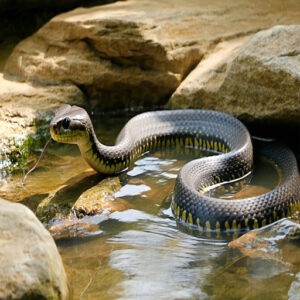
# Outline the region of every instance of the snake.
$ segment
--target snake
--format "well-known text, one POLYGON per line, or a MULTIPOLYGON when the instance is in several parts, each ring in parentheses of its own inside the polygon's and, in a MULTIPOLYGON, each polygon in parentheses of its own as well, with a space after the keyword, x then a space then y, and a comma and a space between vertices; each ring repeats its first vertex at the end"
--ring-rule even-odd
POLYGON ((172 196, 171 207, 174 217, 178 222, 201 232, 235 232, 254 229, 265 226, 285 217, 289 216, 299 209, 300 197, 300 178, 296 159, 292 151, 284 145, 275 145, 268 143, 259 150, 261 155, 272 161, 277 166, 279 178, 277 186, 272 190, 261 195, 233 200, 221 199, 208 195, 207 190, 212 187, 239 180, 252 172, 253 168, 253 144, 251 136, 245 125, 236 118, 228 114, 212 110, 196 109, 168 110, 152 111, 141 113, 131 118, 120 131, 113 146, 104 145, 98 140, 91 120, 86 110, 78 106, 64 105, 57 110, 50 124, 50 135, 55 141, 63 143, 77 144, 82 156, 92 168, 101 173, 109 175, 116 174, 128 169, 135 160, 147 151, 173 146, 178 147, 191 147, 210 151, 213 155, 195 159, 185 164, 180 170, 176 180, 172 196))

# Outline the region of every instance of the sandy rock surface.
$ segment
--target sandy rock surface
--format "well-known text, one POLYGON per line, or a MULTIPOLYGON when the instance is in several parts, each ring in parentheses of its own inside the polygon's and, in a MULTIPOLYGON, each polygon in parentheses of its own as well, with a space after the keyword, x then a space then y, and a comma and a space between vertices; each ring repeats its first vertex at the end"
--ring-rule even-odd
POLYGON ((276 26, 256 34, 245 42, 245 38, 219 44, 215 51, 207 56, 182 83, 172 96, 168 104, 170 108, 203 108, 220 110, 246 119, 265 120, 273 120, 300 123, 300 96, 299 92, 300 80, 300 25, 291 25, 289 26, 276 26))
POLYGON ((182 0, 170 1, 132 0, 88 8, 81 8, 56 16, 35 34, 18 45, 6 63, 5 72, 29 79, 47 83, 66 82, 77 85, 94 101, 94 105, 101 108, 114 109, 131 106, 160 104, 164 103, 194 66, 219 42, 251 34, 279 23, 290 24, 299 20, 299 1, 290 1, 284 5, 279 1, 273 1, 272 5, 259 1, 247 1, 241 0, 237 2, 227 1, 201 2, 195 0, 187 2, 182 0))
POLYGON ((68 293, 67 278, 64 269, 63 264, 54 242, 51 236, 30 210, 23 205, 10 202, 0 199, 0 260, 1 264, 0 277, 0 299, 68 299, 68 293))

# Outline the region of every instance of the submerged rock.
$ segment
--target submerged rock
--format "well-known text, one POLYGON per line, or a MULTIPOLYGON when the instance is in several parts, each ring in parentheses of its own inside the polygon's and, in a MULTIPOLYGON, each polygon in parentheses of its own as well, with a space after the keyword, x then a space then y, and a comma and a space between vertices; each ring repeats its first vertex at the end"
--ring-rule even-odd
POLYGON ((71 238, 77 238, 89 236, 98 234, 102 232, 100 228, 99 224, 95 223, 91 218, 87 219, 79 219, 72 215, 71 215, 66 219, 62 220, 58 220, 52 224, 47 226, 47 228, 51 234, 54 239, 71 238))
POLYGON ((58 252, 55 244, 51 236, 30 210, 21 204, 13 203, 0 199, 0 260, 1 264, 0 277, 0 299, 68 299, 68 290, 67 279, 61 258, 58 252))
POLYGON ((254 258, 263 258, 275 260, 283 264, 291 266, 299 265, 300 261, 300 257, 291 254, 299 251, 298 248, 297 243, 300 239, 300 231, 299 216, 295 216, 293 219, 282 219, 275 224, 266 227, 256 231, 251 231, 245 234, 228 244, 228 248, 237 248, 245 255, 254 258), (291 241, 296 241, 295 243, 291 243, 291 241))
POLYGON ((245 198, 258 196, 271 191, 269 190, 271 189, 260 186, 252 185, 248 185, 243 187, 242 188, 242 189, 233 195, 232 199, 240 199, 245 198))
POLYGON ((244 45, 239 39, 234 43, 223 43, 223 48, 209 56, 199 64, 193 73, 191 73, 172 96, 167 106, 174 108, 198 108, 215 109, 230 113, 242 118, 252 120, 273 120, 300 123, 300 106, 299 97, 300 75, 300 25, 291 25, 289 26, 276 26, 270 29, 257 33, 244 45))
POLYGON ((187 2, 183 0, 170 1, 130 0, 107 5, 88 8, 81 8, 56 16, 33 35, 19 44, 6 63, 5 72, 27 79, 47 83, 68 82, 76 85, 83 89, 88 96, 93 99, 96 106, 101 108, 116 109, 135 106, 160 104, 164 103, 194 66, 220 41, 245 36, 278 23, 287 24, 300 20, 296 0, 289 2, 284 11, 280 0, 273 1, 272 6, 260 1, 216 1, 204 3, 195 0, 187 2))

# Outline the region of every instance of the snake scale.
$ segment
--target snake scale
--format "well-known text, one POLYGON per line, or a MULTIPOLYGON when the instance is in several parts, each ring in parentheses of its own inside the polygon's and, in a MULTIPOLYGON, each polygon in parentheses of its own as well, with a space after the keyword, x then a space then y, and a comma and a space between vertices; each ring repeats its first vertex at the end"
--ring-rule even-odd
POLYGON ((247 175, 252 170, 253 162, 253 148, 250 134, 244 125, 234 117, 220 112, 208 110, 167 110, 142 113, 129 120, 118 135, 114 146, 108 146, 101 144, 97 138, 88 114, 84 109, 76 106, 65 105, 57 111, 50 125, 50 132, 53 139, 59 142, 77 144, 84 159, 97 171, 106 174, 115 174, 124 170, 144 152, 152 149, 174 145, 179 147, 190 146, 213 151, 216 155, 193 160, 184 165, 180 171, 175 184, 171 206, 174 215, 177 220, 200 231, 212 232, 227 231, 234 231, 257 228, 271 223, 294 212, 298 207, 300 199, 300 179, 295 156, 289 149, 283 146, 264 146, 261 150, 261 154, 276 163, 281 171, 280 182, 277 187, 269 192, 259 196, 235 200, 227 200, 208 197, 204 190, 213 185, 234 180, 247 175))

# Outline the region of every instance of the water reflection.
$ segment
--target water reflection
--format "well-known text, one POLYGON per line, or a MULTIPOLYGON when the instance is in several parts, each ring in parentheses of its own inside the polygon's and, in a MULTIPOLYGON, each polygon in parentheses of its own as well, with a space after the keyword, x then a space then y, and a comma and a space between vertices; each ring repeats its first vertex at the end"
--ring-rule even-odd
MULTIPOLYGON (((118 270, 122 271, 125 276, 124 280, 119 284, 123 292, 118 296, 122 299, 193 299, 191 298, 204 299, 208 295, 203 291, 202 287, 206 277, 212 271, 213 265, 213 259, 219 255, 227 246, 223 244, 211 244, 205 243, 201 240, 183 233, 177 229, 175 221, 170 219, 150 218, 152 222, 145 222, 144 216, 142 230, 130 230, 122 232, 109 239, 109 243, 122 245, 127 248, 113 251, 110 256, 110 266, 118 270), (212 263, 208 263, 211 259, 212 263)), ((138 218, 140 223, 142 218, 138 218)))

